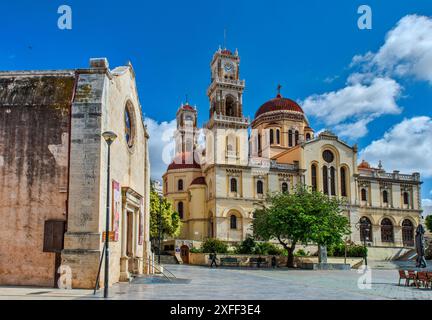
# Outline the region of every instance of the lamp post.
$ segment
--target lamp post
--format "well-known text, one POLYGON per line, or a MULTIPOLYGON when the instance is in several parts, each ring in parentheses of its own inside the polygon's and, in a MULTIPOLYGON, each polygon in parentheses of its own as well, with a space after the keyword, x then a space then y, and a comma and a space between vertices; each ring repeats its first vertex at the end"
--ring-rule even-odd
POLYGON ((364 255, 365 266, 367 267, 367 246, 368 236, 370 229, 371 226, 370 225, 364 217, 363 216, 356 224, 357 229, 360 231, 360 238, 362 235, 362 227, 364 231, 363 237, 364 255))
POLYGON ((161 195, 159 198, 159 204, 158 223, 158 263, 160 266, 161 250, 161 246, 162 228, 162 201, 163 199, 161 195))
POLYGON ((107 144, 108 148, 107 172, 107 186, 106 209, 106 216, 105 239, 105 260, 104 293, 104 298, 108 298, 109 288, 108 289, 109 283, 109 233, 110 211, 110 149, 111 145, 117 137, 116 133, 109 131, 102 133, 102 136, 105 140, 107 144))

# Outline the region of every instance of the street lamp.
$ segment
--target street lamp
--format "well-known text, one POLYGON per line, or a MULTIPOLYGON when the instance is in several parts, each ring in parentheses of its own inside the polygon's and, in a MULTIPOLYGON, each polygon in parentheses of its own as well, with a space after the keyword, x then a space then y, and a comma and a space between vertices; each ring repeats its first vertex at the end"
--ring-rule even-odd
POLYGON ((109 226, 110 218, 109 220, 110 214, 110 149, 111 145, 117 137, 115 133, 111 131, 105 131, 102 135, 106 142, 108 146, 107 174, 107 186, 106 209, 106 217, 105 240, 105 265, 104 288, 104 298, 108 298, 109 274, 109 226))
POLYGON ((360 231, 360 238, 362 235, 362 229, 363 231, 363 239, 364 253, 364 257, 365 265, 367 268, 367 241, 371 240, 368 237, 370 231, 370 227, 371 227, 366 218, 362 217, 356 224, 357 229, 360 231))
POLYGON ((161 195, 159 198, 159 204, 158 223, 158 263, 160 266, 161 250, 161 246, 162 228, 162 201, 163 199, 161 195))

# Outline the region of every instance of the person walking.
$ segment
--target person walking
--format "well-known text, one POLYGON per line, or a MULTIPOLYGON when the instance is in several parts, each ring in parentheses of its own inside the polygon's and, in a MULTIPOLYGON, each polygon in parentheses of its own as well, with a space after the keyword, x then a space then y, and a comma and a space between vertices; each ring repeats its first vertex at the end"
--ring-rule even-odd
POLYGON ((216 252, 214 252, 210 255, 211 263, 210 267, 211 267, 212 269, 213 265, 217 268, 218 267, 217 264, 217 257, 216 252))
POLYGON ((271 262, 272 268, 276 268, 277 266, 277 261, 275 256, 273 256, 271 260, 271 262))

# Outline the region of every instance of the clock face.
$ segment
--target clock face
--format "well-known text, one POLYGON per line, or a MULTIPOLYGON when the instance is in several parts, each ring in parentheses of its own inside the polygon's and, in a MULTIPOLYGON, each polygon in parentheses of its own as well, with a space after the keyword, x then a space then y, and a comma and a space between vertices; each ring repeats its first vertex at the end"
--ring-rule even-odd
POLYGON ((228 62, 224 64, 224 70, 227 72, 233 72, 234 68, 234 65, 230 62, 228 62))

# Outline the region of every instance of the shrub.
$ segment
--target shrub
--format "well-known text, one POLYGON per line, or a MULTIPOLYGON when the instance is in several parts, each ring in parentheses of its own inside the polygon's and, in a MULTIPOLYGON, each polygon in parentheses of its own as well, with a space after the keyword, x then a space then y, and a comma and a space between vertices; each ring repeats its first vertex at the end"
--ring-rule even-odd
POLYGON ((344 243, 332 246, 331 246, 327 248, 327 252, 328 256, 339 257, 344 257, 345 255, 345 245, 347 250, 347 257, 364 257, 365 253, 365 250, 367 253, 367 248, 366 248, 362 245, 357 245, 352 243, 347 245, 347 247, 344 243))
POLYGON ((255 250, 256 244, 253 238, 249 236, 245 239, 245 240, 241 242, 239 246, 237 246, 236 251, 237 254, 253 254, 255 250))
POLYGON ((200 250, 204 253, 214 253, 212 252, 223 254, 228 252, 228 245, 224 242, 220 240, 216 239, 208 238, 202 245, 202 249, 200 250))
POLYGON ((310 253, 303 250, 304 249, 299 249, 294 255, 298 257, 302 257, 309 256, 310 254, 310 253))
POLYGON ((281 255, 283 250, 278 247, 272 243, 266 242, 262 242, 260 243, 256 243, 254 251, 255 254, 268 255, 281 255))
POLYGON ((202 253, 202 249, 196 248, 194 247, 190 249, 190 253, 202 253))

